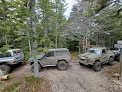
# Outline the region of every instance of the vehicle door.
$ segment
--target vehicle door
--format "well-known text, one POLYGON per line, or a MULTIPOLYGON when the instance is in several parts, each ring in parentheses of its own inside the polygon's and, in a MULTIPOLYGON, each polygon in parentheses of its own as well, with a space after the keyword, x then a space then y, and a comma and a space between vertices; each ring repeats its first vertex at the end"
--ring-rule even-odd
POLYGON ((3 61, 9 61, 14 60, 14 58, 11 53, 12 52, 5 52, 4 55, 5 55, 3 59, 3 61))
POLYGON ((45 56, 41 61, 42 66, 54 66, 55 59, 54 52, 55 51, 50 51, 48 52, 47 52, 45 56))
POLYGON ((108 60, 108 57, 106 49, 102 49, 101 54, 101 62, 104 62, 108 60))

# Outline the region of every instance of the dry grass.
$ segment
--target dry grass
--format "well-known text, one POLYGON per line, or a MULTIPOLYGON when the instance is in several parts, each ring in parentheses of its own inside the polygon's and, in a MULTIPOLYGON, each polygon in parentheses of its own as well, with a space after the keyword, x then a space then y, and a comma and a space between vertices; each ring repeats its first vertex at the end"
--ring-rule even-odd
MULTIPOLYGON (((11 80, 11 77, 10 80, 4 81, 0 86, 0 92, 51 92, 50 86, 48 82, 42 78, 36 78, 32 75, 28 75, 30 76, 24 76, 24 78, 20 78, 19 80, 11 80), (6 86, 3 86, 4 85, 6 86)), ((12 77, 13 79, 13 76, 12 77)))
POLYGON ((79 54, 78 52, 69 52, 71 53, 71 57, 74 59, 77 59, 79 54))
POLYGON ((107 75, 110 76, 108 77, 112 79, 113 78, 119 79, 119 76, 114 76, 115 73, 119 73, 119 63, 116 64, 108 69, 107 71, 107 75))
POLYGON ((17 92, 14 90, 19 89, 17 88, 21 85, 21 81, 17 80, 18 81, 13 81, 13 82, 4 87, 3 88, 1 91, 2 92, 17 92))

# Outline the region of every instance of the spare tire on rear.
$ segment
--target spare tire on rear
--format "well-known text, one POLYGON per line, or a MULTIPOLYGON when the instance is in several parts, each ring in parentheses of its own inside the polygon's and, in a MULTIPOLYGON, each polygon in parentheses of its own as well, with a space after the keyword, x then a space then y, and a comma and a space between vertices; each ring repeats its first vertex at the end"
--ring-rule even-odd
POLYGON ((68 66, 68 64, 64 61, 59 61, 57 65, 58 69, 62 71, 66 70, 68 66))

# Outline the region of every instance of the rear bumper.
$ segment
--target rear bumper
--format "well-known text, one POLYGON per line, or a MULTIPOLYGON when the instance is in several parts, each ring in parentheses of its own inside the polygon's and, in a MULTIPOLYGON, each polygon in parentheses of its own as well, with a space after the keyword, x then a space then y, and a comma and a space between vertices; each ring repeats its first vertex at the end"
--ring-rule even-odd
POLYGON ((18 61, 14 61, 8 62, 8 64, 13 65, 14 65, 18 64, 22 62, 22 60, 18 61))

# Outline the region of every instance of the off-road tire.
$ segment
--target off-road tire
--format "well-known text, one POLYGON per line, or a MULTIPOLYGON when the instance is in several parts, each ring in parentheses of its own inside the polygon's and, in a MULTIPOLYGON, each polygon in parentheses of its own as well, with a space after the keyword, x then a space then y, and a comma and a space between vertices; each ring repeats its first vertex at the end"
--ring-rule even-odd
POLYGON ((109 59, 109 65, 112 65, 110 66, 114 65, 114 59, 115 58, 111 57, 109 59))
POLYGON ((68 64, 64 61, 59 61, 57 65, 58 69, 62 71, 66 70, 68 66, 68 64))
POLYGON ((7 74, 11 71, 11 67, 10 66, 6 64, 2 64, 1 66, 0 64, 0 68, 3 74, 7 74))
POLYGON ((21 66, 22 64, 22 62, 20 62, 16 65, 21 66))
POLYGON ((120 60, 120 56, 121 55, 117 56, 116 60, 119 62, 120 60))
POLYGON ((101 67, 101 63, 98 61, 96 61, 93 65, 93 70, 96 72, 100 71, 101 67))
MULTIPOLYGON (((31 66, 31 70, 34 74, 34 62, 31 66)), ((42 65, 38 64, 38 69, 40 73, 41 70, 41 66, 42 65)))
POLYGON ((80 65, 84 65, 83 64, 79 62, 80 65))

